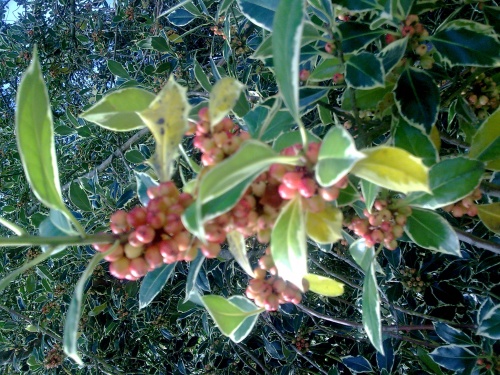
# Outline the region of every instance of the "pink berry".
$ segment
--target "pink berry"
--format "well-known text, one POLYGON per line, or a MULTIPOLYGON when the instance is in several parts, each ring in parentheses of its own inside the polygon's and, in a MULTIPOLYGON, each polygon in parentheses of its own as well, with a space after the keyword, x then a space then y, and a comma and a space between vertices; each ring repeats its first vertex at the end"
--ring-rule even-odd
POLYGON ((294 189, 288 187, 284 184, 280 184, 278 191, 280 197, 285 200, 290 200, 294 198, 298 193, 299 192, 295 189, 294 189))
POLYGON ((110 263, 109 268, 110 273, 117 278, 122 279, 126 278, 126 277, 129 273, 130 260, 126 257, 122 257, 122 258, 116 260, 110 263))
POLYGON ((138 227, 137 227, 135 231, 136 238, 141 242, 144 244, 146 244, 150 243, 154 240, 156 233, 154 229, 147 225, 142 225, 138 227))
POLYGON ((129 271, 132 276, 139 278, 145 275, 149 270, 149 266, 145 259, 143 257, 139 257, 131 260, 129 268, 129 271))
POLYGON ((310 178, 302 178, 300 182, 298 188, 298 189, 300 193, 303 197, 308 198, 312 197, 316 192, 317 185, 316 184, 314 180, 310 178))

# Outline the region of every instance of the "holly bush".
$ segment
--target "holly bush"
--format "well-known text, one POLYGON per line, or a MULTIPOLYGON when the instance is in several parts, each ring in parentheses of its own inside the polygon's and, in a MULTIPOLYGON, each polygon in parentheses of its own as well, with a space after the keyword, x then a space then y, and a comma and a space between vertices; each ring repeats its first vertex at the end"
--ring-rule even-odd
MULTIPOLYGON (((329 374, 366 372, 492 374, 500 372, 500 295, 499 286, 500 244, 500 116, 498 88, 500 77, 499 9, 494 2, 271 0, 185 1, 169 4, 142 2, 108 5, 73 1, 51 11, 45 3, 25 3, 26 16, 6 29, 1 50, 21 49, 19 54, 7 53, 2 68, 4 100, 15 119, 15 139, 5 134, 2 232, 0 354, 6 373, 226 373, 329 374), (69 19, 65 27, 51 22, 60 14, 69 19), (11 79, 24 70, 20 80, 11 79)), ((13 128, 9 117, 4 115, 7 130, 13 128)))

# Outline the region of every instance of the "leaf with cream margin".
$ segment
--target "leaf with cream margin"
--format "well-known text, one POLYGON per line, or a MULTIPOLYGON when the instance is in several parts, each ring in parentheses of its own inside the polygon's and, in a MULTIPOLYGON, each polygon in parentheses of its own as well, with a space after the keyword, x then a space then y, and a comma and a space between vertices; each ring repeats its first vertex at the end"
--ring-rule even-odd
POLYGON ((306 217, 306 231, 308 236, 316 242, 320 244, 328 244, 337 242, 338 240, 342 238, 342 228, 343 216, 341 211, 338 208, 328 205, 323 211, 317 212, 307 212, 306 217))
POLYGON ((480 127, 473 138, 469 152, 469 157, 475 159, 483 161, 491 161, 500 159, 500 108, 498 108, 492 115, 488 117, 480 127))
POLYGON ((171 165, 177 154, 178 147, 188 126, 188 115, 190 106, 187 100, 186 89, 175 82, 172 75, 168 82, 148 108, 138 113, 138 114, 152 133, 156 143, 155 153, 149 161, 155 169, 160 181, 166 181, 170 179, 172 171, 171 165))
POLYGON ((245 86, 236 79, 229 77, 224 77, 217 82, 211 89, 209 101, 209 112, 210 122, 212 127, 216 125, 232 110, 239 98, 241 93, 245 86))
POLYGON ((362 151, 366 157, 358 161, 351 170, 352 174, 385 188, 396 191, 407 193, 413 191, 423 191, 430 192, 428 177, 428 169, 423 163, 421 159, 414 156, 402 149, 393 147, 382 146, 370 149, 366 149, 362 151))
POLYGON ((309 285, 309 290, 313 292, 324 296, 331 297, 337 297, 343 294, 344 290, 344 284, 330 278, 309 273, 304 276, 304 279, 308 281, 309 285))
POLYGON ((478 205, 476 206, 478 210, 478 215, 481 220, 486 227, 496 234, 500 234, 500 202, 490 203, 492 204, 478 205))
POLYGON ((227 241, 229 246, 229 250, 234 257, 237 262, 241 267, 249 276, 253 277, 254 273, 249 261, 247 255, 244 236, 239 231, 233 230, 227 234, 227 241))

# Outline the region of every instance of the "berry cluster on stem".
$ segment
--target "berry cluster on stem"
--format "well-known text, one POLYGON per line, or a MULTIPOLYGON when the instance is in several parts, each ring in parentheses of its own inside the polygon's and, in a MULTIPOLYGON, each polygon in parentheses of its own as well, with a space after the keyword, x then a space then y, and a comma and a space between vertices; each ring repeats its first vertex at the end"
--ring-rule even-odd
POLYGON ((470 195, 457 202, 444 207, 443 206, 443 210, 451 213, 454 217, 459 218, 466 214, 469 216, 473 217, 477 215, 478 211, 476 203, 474 201, 481 199, 482 195, 480 188, 476 188, 470 195))

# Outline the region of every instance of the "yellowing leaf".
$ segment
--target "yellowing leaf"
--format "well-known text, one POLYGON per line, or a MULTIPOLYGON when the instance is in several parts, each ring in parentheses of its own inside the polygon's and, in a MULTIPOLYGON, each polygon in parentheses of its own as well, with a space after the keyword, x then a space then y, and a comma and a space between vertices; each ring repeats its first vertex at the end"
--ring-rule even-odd
POLYGON ((500 159, 500 107, 487 119, 485 121, 478 130, 472 141, 469 155, 471 158, 483 161, 491 161, 500 159))
POLYGON ((209 112, 211 126, 217 125, 230 111, 236 103, 244 87, 245 86, 235 79, 230 77, 224 77, 217 82, 213 87, 210 93, 209 112))
POLYGON ((485 168, 494 171, 500 171, 500 159, 496 159, 498 160, 494 160, 487 162, 485 168))
POLYGON ((433 125, 431 129, 430 136, 430 138, 436 149, 439 153, 439 151, 441 147, 441 140, 439 131, 436 126, 437 125, 433 125))
POLYGON ((313 292, 324 296, 331 297, 336 297, 342 295, 344 291, 344 284, 330 278, 308 273, 303 278, 309 282, 309 290, 313 292))
POLYGON ((423 164, 421 159, 417 158, 406 151, 399 148, 382 146, 374 148, 362 150, 366 157, 360 160, 353 168, 351 172, 355 175, 385 188, 406 193, 413 191, 423 191, 430 192, 428 181, 428 168, 423 164))
POLYGON ((227 241, 229 246, 229 250, 234 257, 237 262, 247 274, 253 277, 254 273, 247 256, 247 252, 245 244, 245 239, 243 235, 235 230, 227 233, 227 241))
POLYGON ((500 202, 490 204, 482 205, 477 205, 479 217, 485 226, 493 232, 499 234, 500 234, 500 202))
POLYGON ((315 213, 307 212, 306 217, 306 231, 308 236, 319 244, 325 244, 334 243, 342 238, 342 226, 343 216, 340 210, 332 206, 327 206, 325 210, 315 213))
POLYGON ((188 120, 189 105, 186 95, 186 89, 176 83, 171 75, 171 78, 148 108, 138 113, 155 138, 156 144, 155 153, 150 160, 161 182, 169 180, 171 175, 171 165, 177 153, 178 147, 187 128, 188 120))

